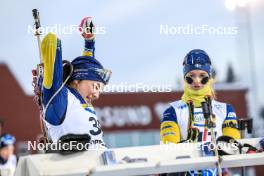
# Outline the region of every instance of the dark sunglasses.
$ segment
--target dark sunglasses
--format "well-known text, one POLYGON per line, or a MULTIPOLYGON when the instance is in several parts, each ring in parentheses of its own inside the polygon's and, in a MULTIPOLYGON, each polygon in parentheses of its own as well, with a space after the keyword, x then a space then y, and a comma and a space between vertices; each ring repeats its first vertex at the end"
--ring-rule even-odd
MULTIPOLYGON (((185 79, 188 84, 192 84, 194 82, 193 78, 189 77, 191 76, 186 76, 185 79)), ((201 81, 201 82, 203 85, 207 84, 208 80, 209 82, 209 77, 207 76, 205 77, 203 77, 201 81)))

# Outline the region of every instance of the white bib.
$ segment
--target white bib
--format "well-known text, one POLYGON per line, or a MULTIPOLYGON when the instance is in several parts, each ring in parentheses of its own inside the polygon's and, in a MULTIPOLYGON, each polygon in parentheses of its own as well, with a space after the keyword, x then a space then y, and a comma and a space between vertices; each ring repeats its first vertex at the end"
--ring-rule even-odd
POLYGON ((17 160, 16 161, 16 157, 15 155, 11 155, 6 163, 2 165, 1 163, 0 166, 0 175, 3 176, 13 176, 15 172, 17 160))
POLYGON ((61 125, 56 126, 51 124, 46 121, 46 125, 48 129, 49 136, 50 136, 53 142, 57 142, 61 136, 68 134, 87 134, 91 136, 91 142, 95 142, 96 143, 99 141, 103 143, 103 138, 102 140, 103 133, 101 129, 101 127, 96 115, 93 107, 88 107, 84 108, 78 98, 68 90, 68 103, 65 118, 61 125))
MULTIPOLYGON (((189 117, 189 112, 187 104, 181 100, 170 103, 171 105, 175 110, 177 118, 177 121, 180 129, 181 135, 181 140, 186 140, 187 138, 188 125, 189 117)), ((215 134, 216 132, 216 137, 221 136, 222 134, 222 125, 226 117, 227 110, 226 109, 226 103, 223 103, 212 100, 212 110, 216 117, 216 128, 214 128, 215 134)), ((203 115, 202 108, 194 108, 194 120, 193 127, 198 128, 200 133, 199 136, 199 141, 202 141, 202 136, 203 138, 205 120, 203 115)), ((208 131, 207 137, 206 141, 211 141, 211 138, 210 131, 208 131)))

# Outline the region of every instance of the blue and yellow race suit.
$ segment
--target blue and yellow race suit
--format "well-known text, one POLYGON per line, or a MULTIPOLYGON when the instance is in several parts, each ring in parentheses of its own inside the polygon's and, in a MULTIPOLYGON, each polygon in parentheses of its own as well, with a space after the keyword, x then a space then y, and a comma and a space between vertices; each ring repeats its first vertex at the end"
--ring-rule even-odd
MULTIPOLYGON (((189 108, 187 104, 183 100, 179 100, 169 104, 171 105, 166 109, 161 119, 160 134, 162 143, 178 143, 183 140, 187 139, 188 134, 187 134, 189 126, 188 119, 189 121, 189 108)), ((216 127, 214 130, 217 137, 224 135, 232 137, 236 139, 240 139, 240 133, 237 128, 238 124, 236 114, 233 108, 230 104, 223 103, 212 100, 212 110, 216 117, 216 127)), ((205 131, 205 121, 202 109, 201 107, 195 107, 193 113, 193 122, 191 123, 193 128, 197 128, 199 131, 197 142, 211 142, 211 137, 210 130, 205 131)), ((207 175, 212 176, 216 175, 216 169, 207 169, 199 172, 205 173, 202 175, 207 175)), ((192 175, 198 175, 197 171, 191 171, 187 174, 192 175)))
MULTIPOLYGON (((91 142, 95 142, 104 145, 103 138, 102 140, 103 133, 95 112, 93 107, 90 105, 88 106, 85 101, 79 93, 74 89, 66 85, 62 87, 58 94, 52 100, 48 107, 45 107, 51 98, 62 85, 63 83, 63 75, 62 52, 61 41, 55 34, 49 33, 44 38, 41 44, 42 60, 44 64, 43 96, 43 100, 42 103, 44 108, 46 108, 45 119, 45 123, 48 130, 49 136, 53 142, 57 142, 60 137, 64 135, 71 134, 87 134, 91 136, 91 142)), ((86 56, 94 57, 95 45, 94 40, 85 40, 85 46, 84 50, 83 55, 86 56)))

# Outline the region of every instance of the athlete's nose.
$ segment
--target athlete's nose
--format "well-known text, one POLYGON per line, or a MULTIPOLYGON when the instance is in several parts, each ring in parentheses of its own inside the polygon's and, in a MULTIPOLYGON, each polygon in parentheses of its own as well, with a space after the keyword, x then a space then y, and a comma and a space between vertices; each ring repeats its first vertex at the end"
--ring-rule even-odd
POLYGON ((195 85, 199 85, 200 83, 200 78, 198 77, 194 77, 193 80, 193 84, 195 85))

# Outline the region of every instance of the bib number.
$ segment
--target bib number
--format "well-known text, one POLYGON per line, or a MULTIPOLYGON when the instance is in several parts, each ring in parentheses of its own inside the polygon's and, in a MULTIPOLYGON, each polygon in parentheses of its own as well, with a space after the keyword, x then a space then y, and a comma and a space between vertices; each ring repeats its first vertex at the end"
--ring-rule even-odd
POLYGON ((97 121, 94 117, 90 117, 89 120, 91 123, 92 121, 92 124, 95 129, 94 131, 94 129, 89 131, 92 135, 98 135, 102 132, 101 127, 101 126, 98 120, 97 121))

